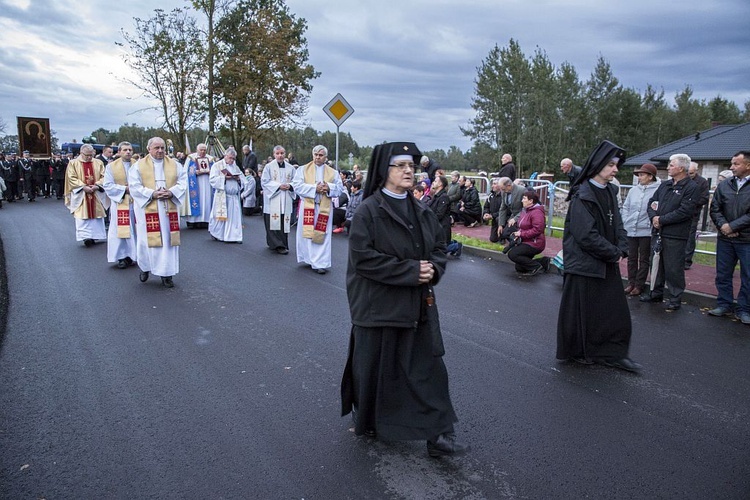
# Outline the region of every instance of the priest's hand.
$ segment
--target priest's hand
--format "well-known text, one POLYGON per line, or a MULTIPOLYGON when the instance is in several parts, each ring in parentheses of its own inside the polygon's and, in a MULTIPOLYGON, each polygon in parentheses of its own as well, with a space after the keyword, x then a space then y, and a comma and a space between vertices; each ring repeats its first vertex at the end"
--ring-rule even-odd
POLYGON ((290 185, 286 183, 282 183, 284 184, 280 184, 279 189, 284 191, 288 191, 290 189, 290 185))
POLYGON ((435 275, 435 271, 433 265, 430 261, 422 260, 420 262, 420 267, 419 284, 426 284, 431 282, 435 275))

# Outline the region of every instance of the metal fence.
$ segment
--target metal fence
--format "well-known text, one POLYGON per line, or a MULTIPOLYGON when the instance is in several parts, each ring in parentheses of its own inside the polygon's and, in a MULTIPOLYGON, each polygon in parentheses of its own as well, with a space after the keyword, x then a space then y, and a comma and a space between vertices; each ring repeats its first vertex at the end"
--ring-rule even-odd
MULTIPOLYGON (((554 225, 554 217, 559 217, 564 219, 567 214, 568 203, 565 199, 569 192, 569 181, 557 181, 548 189, 550 190, 549 203, 545 205, 548 211, 547 228, 548 235, 554 230, 565 230, 560 226, 554 225)), ((709 209, 713 196, 714 190, 709 191, 709 201, 702 209, 699 219, 699 229, 696 235, 697 239, 711 240, 716 238, 717 234, 716 228, 708 216, 709 209)), ((619 205, 621 206, 633 185, 620 185, 619 200, 619 205)), ((716 251, 706 250, 696 248, 695 252, 710 255, 716 255, 716 251)))

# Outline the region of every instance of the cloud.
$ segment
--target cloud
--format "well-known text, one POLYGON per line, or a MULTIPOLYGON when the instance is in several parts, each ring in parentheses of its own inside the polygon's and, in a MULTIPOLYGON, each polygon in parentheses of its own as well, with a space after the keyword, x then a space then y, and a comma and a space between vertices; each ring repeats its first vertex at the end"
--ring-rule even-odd
MULTIPOLYGON (((472 145, 459 131, 475 115, 470 106, 477 69, 494 45, 505 46, 512 37, 529 57, 540 47, 556 67, 567 61, 575 67, 580 79, 587 80, 600 55, 607 59, 621 84, 643 91, 648 83, 664 90, 669 101, 688 83, 697 97, 709 99, 719 94, 741 105, 750 98, 747 88, 750 71, 744 64, 750 33, 733 26, 750 15, 750 3, 743 0, 719 0, 711 3, 687 0, 676 6, 643 0, 601 2, 593 0, 544 0, 533 2, 517 0, 398 0, 337 0, 286 0, 291 12, 307 20, 310 61, 322 75, 314 82, 306 122, 318 130, 336 130, 321 108, 340 91, 356 111, 341 127, 363 145, 373 145, 386 140, 414 140, 425 151, 455 145, 465 150, 472 145)), ((114 129, 126 122, 156 127, 162 122, 154 111, 139 111, 153 104, 115 76, 126 69, 115 44, 122 28, 133 30, 133 17, 147 18, 153 14, 153 3, 144 0, 116 3, 94 0, 88 2, 28 0, 21 2, 4 0, 0 12, 0 69, 5 77, 0 82, 0 115, 9 124, 18 116, 49 116, 61 140, 78 139, 99 127, 114 129)), ((165 11, 190 5, 184 0, 167 0, 158 5, 165 11)))

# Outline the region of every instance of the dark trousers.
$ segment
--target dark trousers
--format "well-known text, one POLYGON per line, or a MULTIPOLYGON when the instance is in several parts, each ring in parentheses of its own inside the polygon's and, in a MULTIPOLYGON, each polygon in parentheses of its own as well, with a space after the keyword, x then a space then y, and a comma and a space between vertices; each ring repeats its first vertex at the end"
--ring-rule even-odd
POLYGON ((18 196, 18 181, 6 181, 6 185, 7 189, 5 193, 6 199, 9 201, 14 201, 18 196))
MULTIPOLYGON (((280 230, 270 230, 270 214, 264 214, 264 222, 266 230, 267 244, 271 249, 277 250, 282 248, 288 250, 289 246, 288 241, 288 233, 284 233, 284 225, 282 220, 280 230)), ((283 214, 281 216, 283 219, 283 214)))
POLYGON ((334 227, 341 227, 346 219, 346 208, 333 208, 333 223, 334 227))
POLYGON ((53 182, 53 188, 55 192, 57 199, 59 199, 63 198, 64 192, 64 179, 55 179, 53 182))
POLYGON ((738 260, 740 265, 740 289, 737 298, 737 313, 744 312, 750 312, 750 243, 737 242, 735 238, 731 239, 717 238, 716 275, 715 282, 718 294, 717 301, 717 306, 732 309, 734 299, 733 276, 738 260))
POLYGON ((532 258, 540 252, 536 249, 525 243, 521 243, 510 249, 507 255, 510 260, 515 263, 515 270, 520 273, 531 272, 543 265, 532 258))
POLYGON ((500 235, 498 233, 498 224, 497 219, 493 218, 491 223, 491 227, 489 237, 489 241, 495 243, 496 243, 501 240, 500 239, 500 235))
POLYGON ((699 223, 700 215, 700 211, 698 214, 694 215, 691 222, 690 231, 688 238, 686 247, 685 262, 686 265, 692 265, 693 261, 693 256, 695 251, 696 245, 697 228, 699 223))
MULTIPOLYGON (((651 296, 663 296, 665 284, 671 295, 671 301, 678 302, 681 298, 681 296, 685 289, 685 271, 684 269, 686 240, 670 238, 662 238, 662 248, 658 271, 652 269, 651 273, 652 287, 651 296), (654 273, 658 274, 655 281, 654 278, 654 273)), ((652 250, 656 240, 658 236, 652 236, 652 250)))
POLYGON ((461 221, 467 226, 475 222, 482 223, 482 218, 481 213, 475 214, 471 214, 465 211, 463 211, 458 213, 461 221))
POLYGON ((41 192, 44 197, 49 197, 51 190, 51 178, 47 176, 37 177, 37 185, 41 192))
POLYGON ((649 270, 651 255, 651 237, 647 236, 645 237, 627 237, 628 241, 629 251, 627 264, 628 274, 628 283, 638 288, 643 289, 645 285, 649 270))
POLYGON ((37 186, 35 178, 26 178, 24 182, 24 187, 23 185, 24 190, 27 194, 29 201, 34 200, 36 196, 36 192, 37 186))

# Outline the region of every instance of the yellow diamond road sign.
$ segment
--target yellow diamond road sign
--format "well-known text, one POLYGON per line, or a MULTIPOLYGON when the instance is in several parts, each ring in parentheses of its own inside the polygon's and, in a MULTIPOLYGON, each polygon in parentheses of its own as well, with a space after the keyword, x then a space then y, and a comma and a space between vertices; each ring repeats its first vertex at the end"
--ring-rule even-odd
POLYGON ((354 110, 339 92, 323 109, 325 112, 338 127, 343 124, 354 111, 354 110))

